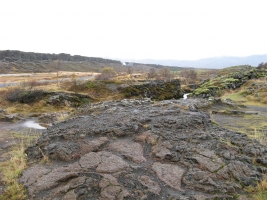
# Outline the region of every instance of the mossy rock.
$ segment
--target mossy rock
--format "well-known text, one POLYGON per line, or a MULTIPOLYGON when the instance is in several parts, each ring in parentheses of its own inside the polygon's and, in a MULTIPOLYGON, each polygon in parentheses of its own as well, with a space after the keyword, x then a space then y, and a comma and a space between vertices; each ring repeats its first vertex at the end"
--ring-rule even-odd
POLYGON ((173 99, 182 98, 183 93, 180 87, 180 81, 178 80, 172 80, 170 81, 155 81, 147 84, 139 85, 133 85, 123 89, 122 93, 124 94, 126 98, 133 97, 148 97, 152 99, 159 100, 173 99))
POLYGON ((210 90, 206 88, 199 88, 195 90, 194 93, 195 95, 206 94, 210 93, 210 90))

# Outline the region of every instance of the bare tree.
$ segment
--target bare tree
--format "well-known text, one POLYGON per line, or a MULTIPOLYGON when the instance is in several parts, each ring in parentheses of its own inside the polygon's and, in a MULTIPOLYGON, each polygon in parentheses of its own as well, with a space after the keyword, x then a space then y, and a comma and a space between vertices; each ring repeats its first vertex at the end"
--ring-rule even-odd
POLYGON ((57 85, 59 88, 60 84, 60 80, 59 82, 60 75, 62 72, 61 73, 61 68, 62 64, 60 60, 56 60, 55 62, 54 60, 54 66, 56 70, 57 85))
POLYGON ((168 67, 164 67, 164 68, 159 69, 159 73, 161 77, 161 78, 165 79, 169 79, 173 77, 172 76, 170 69, 168 67))
POLYGON ((197 74, 195 70, 189 69, 191 70, 182 70, 180 73, 180 77, 182 77, 191 82, 195 82, 197 77, 197 74))
POLYGON ((157 74, 156 73, 156 69, 154 68, 150 68, 148 73, 147 74, 147 78, 149 79, 156 78, 157 74))

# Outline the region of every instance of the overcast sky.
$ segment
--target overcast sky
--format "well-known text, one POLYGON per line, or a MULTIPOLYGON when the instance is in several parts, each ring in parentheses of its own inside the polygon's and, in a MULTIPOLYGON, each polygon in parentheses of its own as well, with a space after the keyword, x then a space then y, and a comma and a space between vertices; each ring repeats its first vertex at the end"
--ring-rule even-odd
POLYGON ((79 55, 99 57, 141 59, 195 59, 218 56, 243 56, 267 53, 267 26, 267 0, 262 0, 0 0, 0 50, 16 50, 47 53, 67 53, 79 55))

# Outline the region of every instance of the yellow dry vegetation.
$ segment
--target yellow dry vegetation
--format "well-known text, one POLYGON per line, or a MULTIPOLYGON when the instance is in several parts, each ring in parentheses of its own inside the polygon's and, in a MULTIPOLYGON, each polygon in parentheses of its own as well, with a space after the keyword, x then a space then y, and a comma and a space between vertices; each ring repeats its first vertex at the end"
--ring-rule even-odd
POLYGON ((25 151, 26 148, 35 141, 39 136, 39 134, 35 133, 7 133, 4 135, 2 135, 2 137, 6 137, 7 139, 16 141, 15 145, 9 149, 9 151, 2 155, 6 158, 6 161, 0 163, 1 178, 5 185, 5 187, 4 191, 0 197, 1 200, 7 200, 5 199, 16 200, 22 200, 27 199, 26 190, 24 186, 18 182, 18 178, 22 173, 24 169, 28 166, 25 151))

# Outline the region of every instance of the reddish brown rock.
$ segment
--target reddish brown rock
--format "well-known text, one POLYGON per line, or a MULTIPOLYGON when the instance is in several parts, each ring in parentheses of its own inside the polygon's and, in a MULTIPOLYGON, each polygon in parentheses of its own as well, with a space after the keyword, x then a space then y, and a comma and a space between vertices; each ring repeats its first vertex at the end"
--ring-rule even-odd
POLYGON ((147 190, 155 194, 159 195, 161 191, 161 189, 157 182, 151 180, 149 176, 142 176, 139 178, 139 182, 140 181, 142 185, 146 186, 149 189, 147 190))
POLYGON ((81 166, 81 167, 86 169, 95 168, 101 163, 101 155, 98 153, 93 152, 89 153, 85 155, 80 158, 79 163, 81 166))
POLYGON ((224 163, 223 163, 221 159, 217 157, 217 156, 212 159, 199 155, 197 155, 193 157, 193 159, 197 160, 198 163, 202 166, 206 168, 211 172, 214 172, 222 167, 224 163))
POLYGON ((96 169, 97 172, 102 173, 112 173, 120 171, 125 169, 130 166, 121 158, 109 152, 102 152, 100 153, 101 157, 101 162, 96 169))
POLYGON ((146 161, 146 160, 143 156, 143 147, 139 143, 123 141, 119 141, 117 142, 111 143, 108 148, 111 150, 113 150, 120 153, 125 156, 129 159, 137 163, 140 163, 146 161))
POLYGON ((79 162, 82 168, 86 170, 87 169, 91 169, 96 168, 96 171, 100 173, 112 173, 120 171, 130 166, 121 158, 111 153, 106 151, 101 151, 103 152, 97 152, 99 153, 92 152, 85 155, 80 158, 79 162))
POLYGON ((158 136, 154 134, 150 131, 149 131, 142 133, 142 134, 135 137, 134 141, 138 142, 145 143, 145 142, 153 145, 156 144, 159 137, 160 136, 158 136))
POLYGON ((156 172, 156 173, 160 180, 161 180, 171 187, 177 190, 182 191, 183 191, 181 188, 181 182, 183 175, 185 171, 183 169, 176 165, 170 164, 162 164, 158 162, 155 162, 152 167, 153 171, 156 172))
POLYGON ((152 152, 158 157, 162 159, 166 158, 165 157, 165 156, 170 155, 171 155, 171 153, 169 149, 173 148, 172 147, 172 146, 169 141, 165 141, 163 142, 160 140, 156 145, 152 147, 152 152))
POLYGON ((117 182, 116 178, 111 175, 105 174, 103 175, 103 179, 100 181, 99 186, 101 188, 101 192, 100 193, 101 197, 100 200, 113 200, 117 199, 119 200, 123 200, 124 198, 125 197, 129 195, 129 192, 117 182))
POLYGON ((90 152, 99 150, 100 147, 108 142, 109 139, 106 137, 99 137, 101 138, 92 141, 82 140, 79 141, 79 149, 78 154, 80 154, 82 156, 90 152))

